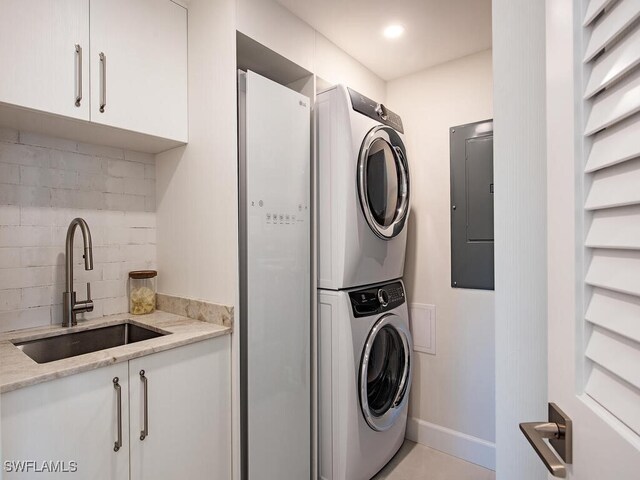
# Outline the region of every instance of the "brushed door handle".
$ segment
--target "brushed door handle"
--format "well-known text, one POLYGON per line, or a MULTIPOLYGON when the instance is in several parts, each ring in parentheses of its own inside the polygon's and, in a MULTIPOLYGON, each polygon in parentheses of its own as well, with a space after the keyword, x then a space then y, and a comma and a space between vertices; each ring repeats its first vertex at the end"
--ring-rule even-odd
POLYGON ((114 387, 117 393, 117 439, 114 444, 114 451, 117 453, 122 446, 122 393, 121 388, 118 377, 114 377, 113 381, 114 387))
POLYGON ((99 112, 104 113, 106 105, 106 55, 102 52, 99 53, 100 69, 100 99, 99 112))
POLYGON ((549 422, 530 422, 520 423, 520 429, 545 465, 551 474, 560 478, 566 478, 567 471, 565 464, 572 464, 572 423, 569 417, 553 403, 549 403, 549 422), (549 444, 546 443, 544 439, 549 439, 549 444))
POLYGON ((75 61, 76 75, 76 87, 75 106, 80 108, 82 97, 82 48, 79 44, 75 44, 76 62, 75 61))
POLYGON ((140 440, 143 441, 148 435, 148 380, 145 374, 145 370, 141 370, 139 373, 141 379, 143 383, 143 428, 140 434, 140 440))

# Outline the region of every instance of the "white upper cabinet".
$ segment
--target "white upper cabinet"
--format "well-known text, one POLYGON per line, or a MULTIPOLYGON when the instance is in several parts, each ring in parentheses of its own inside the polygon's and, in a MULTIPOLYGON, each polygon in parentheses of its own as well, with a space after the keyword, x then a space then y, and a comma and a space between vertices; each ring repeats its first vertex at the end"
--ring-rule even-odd
POLYGON ((169 0, 0 0, 0 63, 2 70, 0 77, 0 125, 20 129, 27 129, 50 135, 156 152, 188 142, 187 83, 187 9, 169 0), (80 119, 87 122, 79 125, 74 119, 80 119))
POLYGON ((91 97, 91 121, 142 133, 187 142, 187 10, 169 0, 91 0, 90 20, 91 32, 91 47, 90 64, 92 82, 91 97))
POLYGON ((89 65, 81 59, 88 56, 89 49, 89 0, 0 0, 0 63, 2 67, 0 78, 0 102, 11 104, 74 118, 89 120, 89 65))

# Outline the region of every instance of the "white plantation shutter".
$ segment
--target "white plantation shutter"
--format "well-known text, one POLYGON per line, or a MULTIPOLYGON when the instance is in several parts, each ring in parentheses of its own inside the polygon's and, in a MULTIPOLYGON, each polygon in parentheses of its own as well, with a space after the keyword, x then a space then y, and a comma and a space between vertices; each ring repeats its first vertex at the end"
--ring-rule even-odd
POLYGON ((584 25, 586 32, 584 97, 586 118, 584 124, 585 148, 586 227, 587 267, 585 281, 588 286, 586 320, 590 326, 585 353, 588 363, 585 392, 640 436, 640 0, 591 0, 586 10, 584 25))

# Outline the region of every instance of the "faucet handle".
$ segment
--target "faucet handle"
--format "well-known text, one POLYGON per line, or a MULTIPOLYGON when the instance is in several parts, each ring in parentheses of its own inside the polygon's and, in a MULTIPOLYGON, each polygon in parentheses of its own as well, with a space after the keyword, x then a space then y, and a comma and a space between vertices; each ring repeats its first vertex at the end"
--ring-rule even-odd
POLYGON ((86 301, 89 302, 91 301, 91 291, 90 282, 87 282, 86 287, 87 293, 87 297, 86 301))

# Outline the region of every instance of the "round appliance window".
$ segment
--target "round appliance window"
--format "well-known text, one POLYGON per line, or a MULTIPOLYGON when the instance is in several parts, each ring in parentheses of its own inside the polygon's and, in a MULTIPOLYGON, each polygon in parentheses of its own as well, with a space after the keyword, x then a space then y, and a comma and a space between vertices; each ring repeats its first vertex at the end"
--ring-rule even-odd
POLYGON ((362 411, 368 424, 376 430, 382 431, 391 427, 400 411, 406 402, 410 379, 410 361, 409 357, 410 347, 409 332, 399 324, 396 316, 388 316, 379 321, 373 328, 365 345, 361 366, 360 391, 362 411))
POLYGON ((400 176, 398 170, 396 156, 388 142, 380 138, 376 138, 367 151, 366 184, 368 206, 374 219, 380 226, 387 227, 391 225, 395 219, 398 206, 400 202, 399 193, 400 176))
POLYGON ((361 207, 366 220, 373 232, 379 237, 385 240, 395 237, 402 231, 408 214, 409 204, 409 180, 408 167, 404 151, 404 145, 397 132, 388 127, 379 126, 371 130, 366 136, 361 149, 358 167, 358 187, 361 207))

